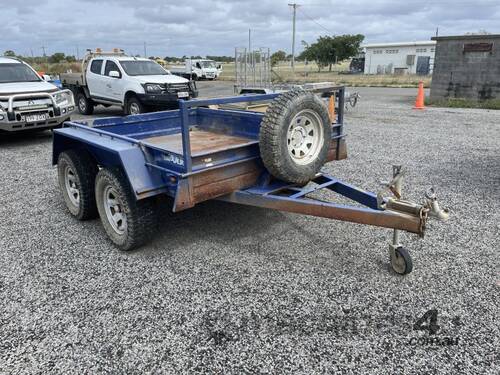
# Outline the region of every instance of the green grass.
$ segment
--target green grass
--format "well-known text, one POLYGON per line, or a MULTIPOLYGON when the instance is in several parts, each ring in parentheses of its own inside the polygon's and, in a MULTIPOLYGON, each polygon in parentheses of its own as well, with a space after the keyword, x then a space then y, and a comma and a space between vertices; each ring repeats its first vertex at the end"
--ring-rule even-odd
POLYGON ((490 99, 481 101, 463 98, 434 99, 426 98, 425 103, 431 106, 453 108, 476 108, 483 109, 500 110, 500 99, 490 99))

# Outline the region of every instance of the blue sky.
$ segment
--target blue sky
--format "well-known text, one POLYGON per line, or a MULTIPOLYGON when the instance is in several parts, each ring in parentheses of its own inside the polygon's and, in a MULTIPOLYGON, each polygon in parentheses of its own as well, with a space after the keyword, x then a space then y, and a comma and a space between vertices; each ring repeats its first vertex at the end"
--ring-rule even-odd
MULTIPOLYGON (((248 42, 248 28, 252 29, 252 46, 270 47, 272 51, 280 49, 291 52, 292 11, 287 4, 292 0, 218 0, 186 0, 180 1, 158 0, 0 0, 2 12, 0 53, 10 48, 17 53, 41 55, 41 47, 45 46, 48 55, 59 51, 76 56, 78 48, 81 57, 86 48, 124 48, 128 53, 143 54, 145 41, 148 55, 162 56, 169 55, 233 55, 235 46, 245 46, 248 42)), ((453 35, 484 30, 493 33, 500 33, 500 0, 454 1, 431 1, 425 0, 409 1, 375 0, 340 1, 334 0, 297 0, 300 5, 297 14, 297 51, 301 50, 301 41, 313 42, 319 35, 357 33, 365 34, 367 43, 427 40, 434 35, 438 26, 440 35, 453 35)))

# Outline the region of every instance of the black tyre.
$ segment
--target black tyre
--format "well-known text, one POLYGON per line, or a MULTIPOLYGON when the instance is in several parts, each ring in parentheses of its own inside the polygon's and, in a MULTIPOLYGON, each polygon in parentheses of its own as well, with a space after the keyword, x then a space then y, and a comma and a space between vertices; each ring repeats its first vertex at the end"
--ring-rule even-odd
POLYGON ((270 104, 262 121, 260 131, 260 153, 265 166, 272 175, 284 181, 300 184, 310 181, 326 162, 332 131, 327 108, 321 100, 315 94, 301 90, 292 90, 279 96, 270 104))
POLYGON ((97 211, 94 190, 95 178, 98 172, 97 165, 90 155, 85 151, 68 150, 60 154, 58 160, 58 179, 65 203, 70 213, 79 220, 85 220, 92 219, 97 217, 97 211))
POLYGON ((141 200, 137 201, 130 186, 128 181, 123 172, 117 169, 101 169, 96 177, 95 190, 97 206, 104 229, 111 240, 116 246, 123 250, 132 250, 142 245, 151 239, 156 227, 156 216, 155 212, 154 201, 150 199, 141 200))
POLYGON ((91 99, 86 96, 84 92, 79 92, 76 97, 76 101, 79 112, 84 115, 89 115, 93 114, 95 104, 94 103, 91 99))
POLYGON ((147 111, 146 107, 141 103, 137 97, 133 96, 128 99, 125 107, 125 111, 127 115, 134 115, 144 113, 147 111))
POLYGON ((396 273, 403 275, 409 274, 413 268, 412 259, 409 253, 406 249, 402 247, 398 247, 395 251, 395 257, 391 258, 391 266, 396 273))

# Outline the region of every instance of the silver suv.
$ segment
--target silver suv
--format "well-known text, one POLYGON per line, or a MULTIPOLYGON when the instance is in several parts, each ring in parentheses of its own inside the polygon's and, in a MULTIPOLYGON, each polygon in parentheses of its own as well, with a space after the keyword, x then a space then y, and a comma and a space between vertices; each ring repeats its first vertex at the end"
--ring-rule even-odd
POLYGON ((75 109, 73 94, 70 90, 60 90, 52 84, 47 82, 38 75, 32 67, 17 58, 9 57, 0 57, 0 131, 12 132, 25 130, 48 129, 57 127, 67 120, 75 109))

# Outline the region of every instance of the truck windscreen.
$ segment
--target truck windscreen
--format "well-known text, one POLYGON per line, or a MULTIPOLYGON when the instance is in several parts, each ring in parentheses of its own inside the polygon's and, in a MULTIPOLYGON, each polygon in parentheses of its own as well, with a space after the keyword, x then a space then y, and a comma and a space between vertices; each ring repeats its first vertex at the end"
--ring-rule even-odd
POLYGON ((201 61, 201 66, 204 68, 216 68, 216 66, 215 62, 211 61, 201 61))
POLYGON ((169 73, 158 64, 152 61, 120 61, 120 63, 127 75, 131 76, 150 75, 166 75, 169 73))
POLYGON ((23 64, 19 63, 0 63, 0 83, 25 82, 36 82, 41 81, 41 78, 32 70, 27 66, 23 64))

